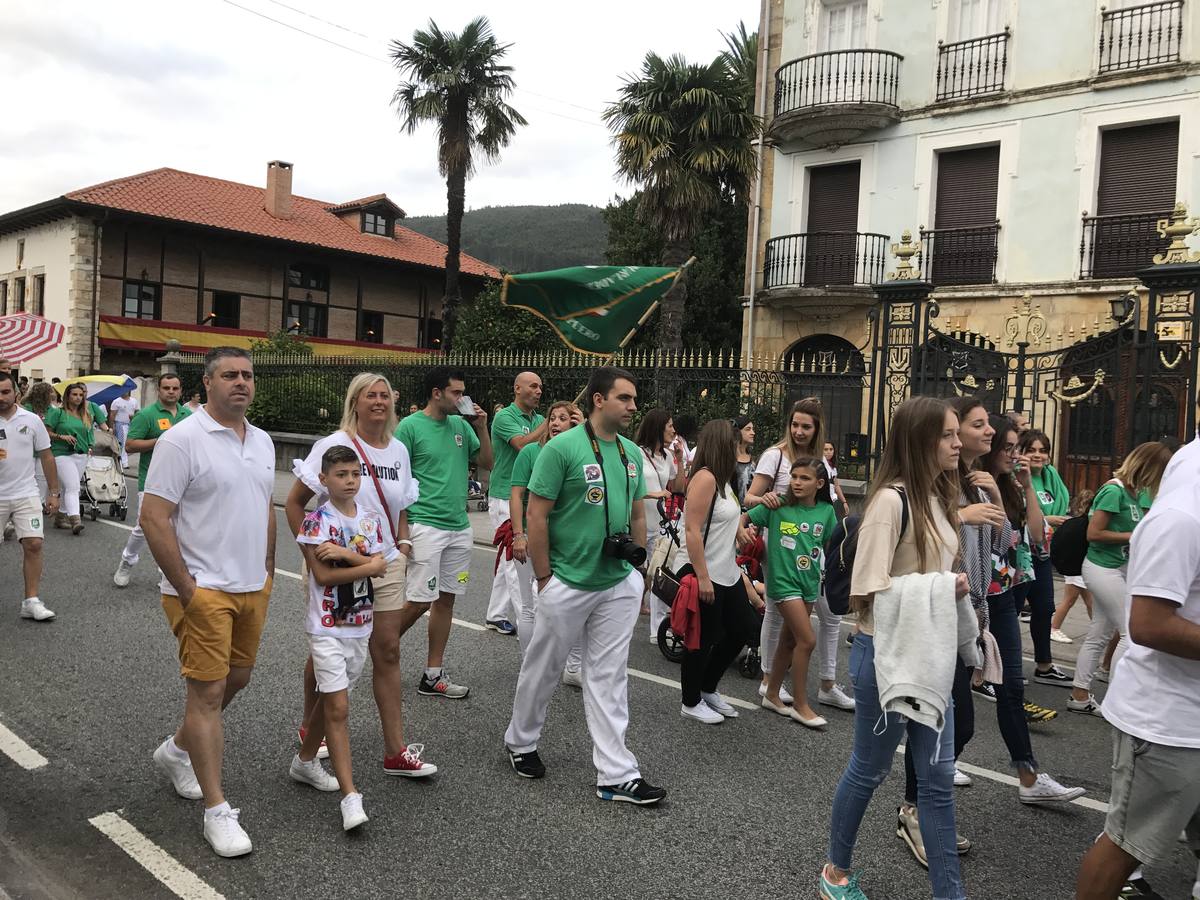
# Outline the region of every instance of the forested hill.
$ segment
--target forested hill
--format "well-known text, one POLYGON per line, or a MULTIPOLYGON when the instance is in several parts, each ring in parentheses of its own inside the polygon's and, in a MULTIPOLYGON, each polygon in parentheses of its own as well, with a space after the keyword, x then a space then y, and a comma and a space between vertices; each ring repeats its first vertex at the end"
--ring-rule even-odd
MULTIPOLYGON (((603 264, 607 240, 607 228, 600 208, 582 204, 566 204, 557 206, 517 206, 489 207, 468 211, 464 217, 462 232, 463 251, 481 260, 513 273, 536 271, 586 264, 603 264)), ((399 224, 443 242, 447 239, 445 216, 417 216, 401 220, 399 224)))

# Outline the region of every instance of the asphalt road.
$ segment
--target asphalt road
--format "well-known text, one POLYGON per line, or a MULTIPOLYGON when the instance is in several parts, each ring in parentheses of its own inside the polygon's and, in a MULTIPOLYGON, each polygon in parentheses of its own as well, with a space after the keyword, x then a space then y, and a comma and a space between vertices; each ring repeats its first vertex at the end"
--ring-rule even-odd
MULTIPOLYGON (((201 839, 201 805, 178 799, 152 764, 151 751, 176 724, 183 703, 174 645, 159 604, 153 564, 147 555, 125 591, 110 582, 127 531, 100 521, 79 537, 50 531, 42 598, 59 616, 50 625, 18 620, 20 549, 10 541, 0 550, 0 722, 47 762, 30 770, 0 753, 0 897, 120 898, 173 896, 165 886, 88 820, 127 823, 149 842, 139 852, 186 896, 263 898, 404 896, 417 898, 702 897, 788 898, 816 896, 815 876, 824 857, 832 793, 850 751, 852 717, 830 710, 828 733, 816 734, 755 708, 715 728, 680 719, 677 669, 648 644, 641 619, 630 657, 631 744, 650 780, 668 787, 668 801, 653 810, 599 802, 592 793, 594 774, 578 691, 559 687, 540 748, 550 773, 537 782, 516 778, 501 747, 519 664, 517 641, 461 624, 452 633, 448 661, 453 677, 473 687, 469 699, 456 702, 406 692, 408 740, 423 742, 441 772, 426 783, 387 778, 380 770, 381 738, 367 680, 352 697, 352 735, 356 773, 372 821, 352 837, 341 832, 337 798, 293 783, 287 776, 301 704, 303 596, 300 581, 278 577, 254 679, 226 714, 226 791, 256 845, 252 856, 235 860, 218 859, 201 839)), ((979 703, 977 733, 962 760, 986 773, 958 792, 958 829, 976 845, 962 865, 972 898, 1070 898, 1080 856, 1102 827, 1103 813, 1083 804, 1034 809, 1019 805, 990 704, 979 703)), ((900 764, 877 796, 862 830, 855 863, 866 870, 863 884, 872 900, 929 897, 928 881, 894 833, 895 807, 904 782, 900 764)), ((1064 713, 1034 733, 1034 748, 1044 769, 1102 803, 1109 797, 1109 728, 1103 720, 1064 713)), ((474 556, 472 587, 456 611, 461 622, 482 623, 492 566, 491 554, 479 549, 474 556)), ((1147 873, 1164 898, 1187 898, 1197 869, 1182 847, 1170 864, 1147 873)), ((424 659, 424 632, 418 625, 403 643, 406 688, 414 688, 424 659)), ((280 514, 280 569, 297 573, 300 559, 280 514)), ((727 695, 755 703, 754 683, 731 671, 722 686, 727 695)), ((1064 710, 1066 690, 1031 684, 1031 699, 1064 710)))

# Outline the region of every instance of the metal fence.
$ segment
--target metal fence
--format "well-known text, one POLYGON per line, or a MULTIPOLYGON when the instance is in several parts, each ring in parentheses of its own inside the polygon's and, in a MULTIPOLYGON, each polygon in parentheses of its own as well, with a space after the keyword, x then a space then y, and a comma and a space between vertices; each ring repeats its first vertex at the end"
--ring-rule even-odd
POLYGON ((1155 254, 1161 250, 1162 241, 1157 232, 1157 221, 1170 216, 1170 211, 1153 213, 1101 216, 1084 216, 1080 248, 1080 275, 1081 279, 1100 278, 1132 278, 1138 270, 1150 265, 1155 254))
POLYGON ((1003 91, 1005 83, 1009 32, 1006 28, 1003 32, 978 38, 950 43, 939 42, 936 78, 936 101, 942 101, 963 99, 1003 91))
POLYGON ((776 115, 816 106, 835 104, 879 104, 896 106, 901 55, 890 51, 870 50, 846 50, 820 53, 793 60, 781 66, 776 75, 774 109, 776 115))
POLYGON ((888 242, 888 235, 872 233, 840 232, 809 232, 776 237, 767 241, 764 259, 764 287, 874 284, 883 280, 888 242))
POLYGON ((976 227, 949 228, 921 230, 923 276, 936 285, 984 284, 995 282, 998 253, 998 236, 1000 225, 998 221, 992 225, 976 227))
POLYGON ((1098 71, 1102 73, 1130 70, 1178 62, 1183 34, 1183 0, 1164 0, 1130 7, 1102 11, 1098 71))
MULTIPOLYGON (((543 381, 542 408, 557 400, 572 400, 581 393, 598 358, 563 351, 520 353, 468 353, 410 361, 394 361, 378 355, 336 357, 270 353, 254 355, 256 395, 248 416, 251 422, 269 431, 322 436, 338 429, 346 387, 354 376, 365 371, 382 373, 400 394, 399 412, 402 417, 413 406, 424 406, 423 379, 433 365, 448 365, 462 371, 468 395, 491 414, 496 405, 512 403, 514 376, 527 369, 536 372, 543 381)), ((638 387, 640 410, 663 405, 677 418, 690 414, 700 426, 712 419, 748 415, 755 424, 757 453, 781 437, 785 412, 795 400, 812 395, 822 400, 833 439, 842 447, 847 434, 861 432, 862 418, 847 415, 847 410, 868 408, 866 373, 859 368, 849 372, 816 357, 791 356, 785 364, 777 357, 757 357, 743 361, 733 352, 697 352, 628 351, 618 355, 613 364, 630 370, 638 387)), ((178 370, 186 392, 200 387, 202 356, 182 353, 178 370)), ((865 463, 840 466, 842 476, 852 478, 866 475, 865 463)))

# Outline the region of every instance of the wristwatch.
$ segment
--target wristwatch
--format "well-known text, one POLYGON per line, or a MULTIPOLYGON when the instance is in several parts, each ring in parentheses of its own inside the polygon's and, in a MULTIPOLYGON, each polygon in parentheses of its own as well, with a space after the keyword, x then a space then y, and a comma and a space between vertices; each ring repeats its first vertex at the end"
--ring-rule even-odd
POLYGON ((61 497, 61 491, 52 491, 47 493, 49 497, 61 497))

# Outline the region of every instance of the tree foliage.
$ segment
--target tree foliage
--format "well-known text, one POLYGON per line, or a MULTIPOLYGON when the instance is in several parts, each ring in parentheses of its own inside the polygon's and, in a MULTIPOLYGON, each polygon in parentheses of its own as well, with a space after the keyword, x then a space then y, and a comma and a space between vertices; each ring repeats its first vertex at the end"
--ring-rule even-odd
POLYGON ((403 130, 412 135, 422 124, 431 123, 437 128, 439 173, 447 180, 447 247, 442 315, 444 349, 453 347, 457 309, 462 297, 459 284, 462 221, 465 207, 465 184, 481 154, 487 162, 497 161, 518 127, 527 124, 523 116, 506 101, 515 86, 510 67, 501 63, 510 45, 498 42, 485 16, 473 19, 459 34, 443 30, 434 22, 414 33, 411 45, 393 40, 389 54, 403 78, 391 101, 400 116, 403 130))
POLYGON ((526 310, 503 306, 500 302, 500 282, 491 281, 470 303, 462 307, 459 334, 455 347, 456 351, 480 352, 493 351, 533 351, 563 349, 563 345, 546 322, 526 310))
POLYGON ((250 343, 250 351, 256 355, 299 355, 311 357, 314 352, 311 345, 304 341, 303 337, 284 329, 280 329, 270 334, 264 339, 253 339, 250 343))

